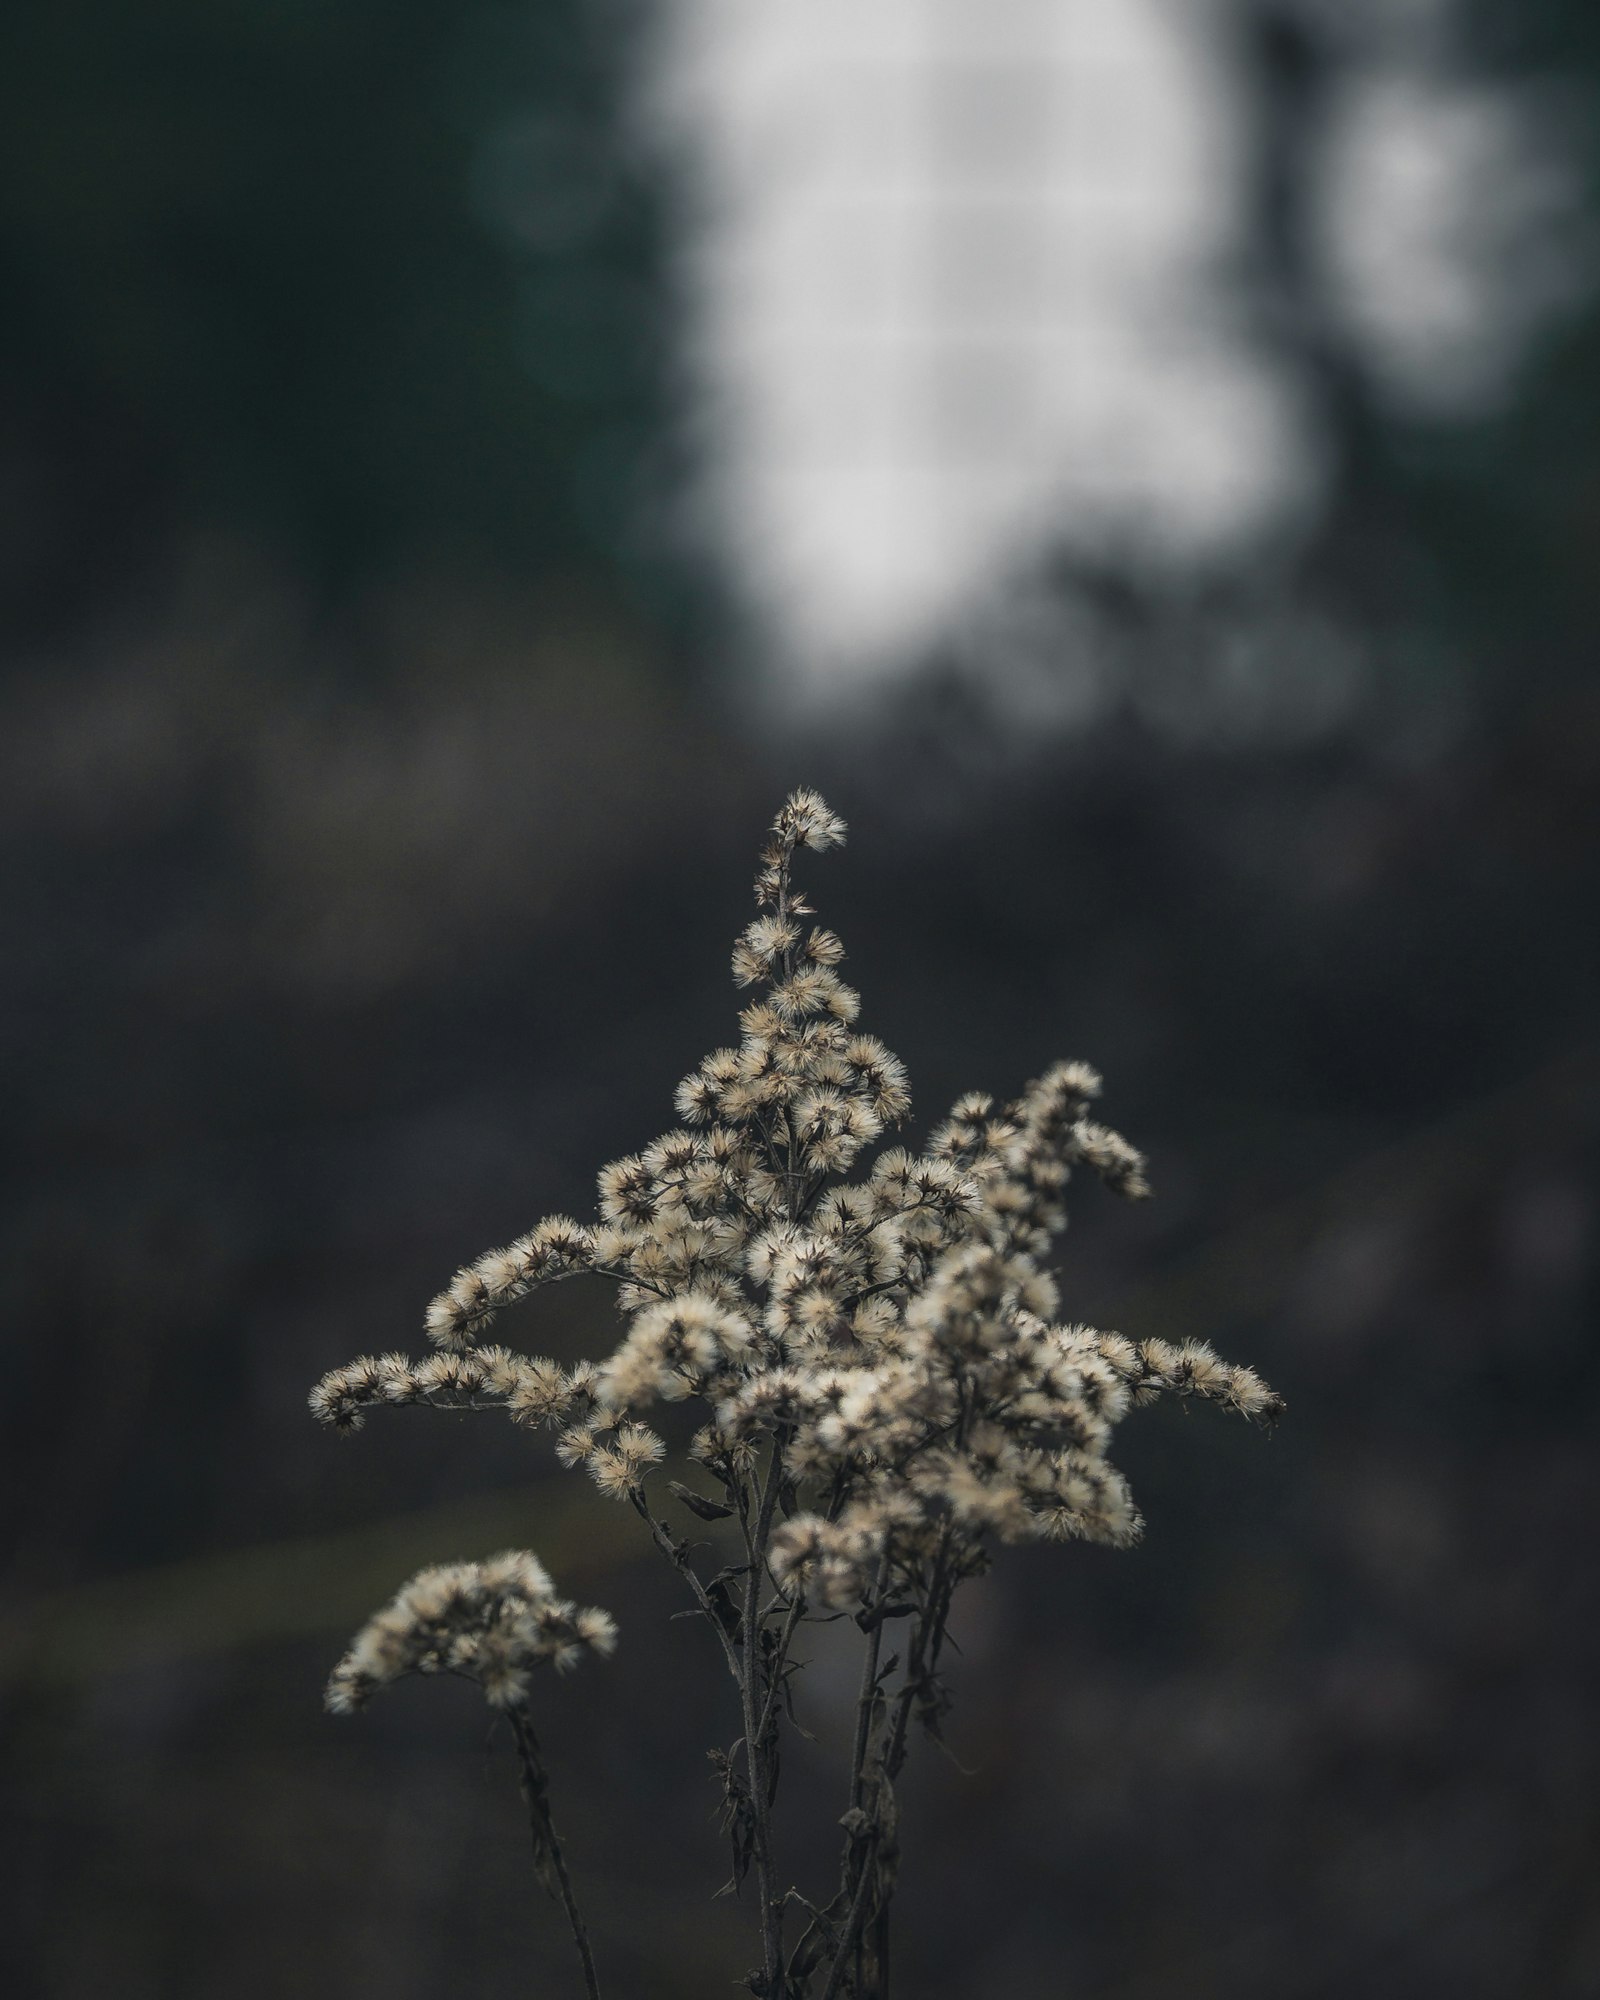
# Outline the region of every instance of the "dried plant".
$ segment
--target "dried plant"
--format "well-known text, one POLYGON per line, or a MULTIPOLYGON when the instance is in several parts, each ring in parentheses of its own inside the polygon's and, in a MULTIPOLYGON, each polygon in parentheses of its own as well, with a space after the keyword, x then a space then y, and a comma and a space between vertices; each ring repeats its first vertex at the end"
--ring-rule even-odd
MULTIPOLYGON (((753 1875, 761 1961, 746 1983, 766 2000, 883 2000, 889 1989, 889 1913, 899 1853, 895 1788, 916 1726, 937 1736, 950 1700, 941 1669, 955 1590, 988 1565, 992 1544, 1053 1537, 1130 1545, 1143 1524, 1107 1448, 1118 1420, 1164 1393, 1216 1402, 1262 1424, 1282 1403, 1251 1370, 1223 1363, 1205 1344, 1133 1339, 1058 1320, 1058 1287, 1047 1266, 1072 1168, 1082 1164, 1130 1200, 1148 1194, 1141 1154, 1088 1115, 1101 1083, 1085 1064, 1058 1064, 1000 1108, 982 1094, 962 1098, 919 1156, 892 1146, 852 1181, 856 1159, 911 1108, 904 1066, 878 1040, 857 1030, 858 997, 838 975, 843 949, 794 884, 795 852, 839 845, 845 827, 814 792, 796 791, 778 815, 756 879, 757 916, 734 945, 734 980, 757 993, 740 1017, 741 1042, 710 1054, 676 1092, 682 1126, 601 1171, 595 1223, 555 1216, 461 1270, 427 1311, 431 1357, 365 1356, 325 1377, 310 1398, 319 1419, 353 1431, 374 1404, 505 1409, 516 1423, 554 1430, 556 1455, 634 1511, 687 1586, 738 1694, 741 1736, 731 1756, 716 1752, 736 1887, 753 1875), (791 1714, 798 1639, 808 1621, 847 1618, 860 1629, 862 1654, 836 1886, 821 1900, 781 1884, 773 1838, 780 1735, 791 1714), (582 1274, 610 1280, 628 1328, 610 1357, 566 1368, 482 1341, 497 1311, 538 1287, 582 1274), (697 1402, 706 1418, 687 1448, 700 1484, 660 1479, 664 1441, 640 1419, 654 1403, 697 1402), (707 1525, 731 1558, 711 1572, 674 1508, 707 1525)), ((513 1727, 543 1873, 567 1911, 591 1996, 597 1991, 591 1950, 551 1824, 529 1710, 529 1667, 611 1649, 611 1620, 562 1602, 531 1555, 422 1574, 368 1627, 332 1677, 329 1705, 345 1710, 400 1672, 442 1670, 473 1676, 513 1727)))

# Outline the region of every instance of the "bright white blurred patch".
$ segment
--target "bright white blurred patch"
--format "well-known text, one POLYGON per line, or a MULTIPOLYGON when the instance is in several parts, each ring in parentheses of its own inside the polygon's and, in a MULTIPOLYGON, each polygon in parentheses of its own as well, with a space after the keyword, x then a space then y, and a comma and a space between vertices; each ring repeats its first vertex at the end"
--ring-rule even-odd
POLYGON ((678 143, 687 139, 702 202, 689 252, 693 363, 712 479, 704 527, 728 555, 764 638, 793 677, 825 687, 917 655, 1002 577, 1063 537, 1093 547, 1132 539, 1146 555, 1213 553, 1304 507, 1307 461, 1295 396, 1208 304, 1207 277, 1232 247, 1238 218, 1238 110, 1206 29, 1206 7, 1136 0, 809 0, 803 6, 676 0, 664 90, 678 143))
POLYGON ((1530 334, 1565 297, 1581 273, 1565 223, 1571 192, 1557 149, 1536 144, 1539 106, 1508 91, 1492 92, 1413 68, 1375 69, 1353 75, 1336 107, 1323 168, 1321 224, 1333 302, 1375 376, 1396 403, 1422 415, 1450 415, 1492 403, 1506 393, 1530 334))
MULTIPOLYGON (((695 529, 725 560, 780 684, 803 699, 835 698, 942 649, 986 655, 1004 601, 1050 549, 1126 555, 1143 567, 1213 562, 1295 537, 1313 513, 1327 476, 1308 384, 1231 317, 1247 222, 1251 104, 1242 98, 1224 12, 1199 0, 669 0, 652 73, 653 104, 693 192, 684 265, 692 398, 708 480, 695 529)), ((1503 382, 1530 320, 1519 308, 1494 319, 1488 277, 1540 190, 1515 115, 1486 98, 1424 81, 1449 0, 1396 0, 1326 128, 1319 247, 1332 309, 1383 383, 1440 412, 1503 382)), ((1525 295, 1542 312, 1550 285, 1531 272, 1525 295)))

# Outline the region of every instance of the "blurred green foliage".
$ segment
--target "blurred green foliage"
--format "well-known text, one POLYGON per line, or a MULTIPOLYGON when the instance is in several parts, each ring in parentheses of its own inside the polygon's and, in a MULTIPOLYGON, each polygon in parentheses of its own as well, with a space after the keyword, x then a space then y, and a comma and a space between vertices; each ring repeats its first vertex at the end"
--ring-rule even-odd
POLYGON ((12 550, 0 574, 31 610, 77 595, 157 511, 258 534, 325 582, 400 560, 419 546, 629 590, 649 566, 638 528, 662 430, 664 317, 659 191, 621 133, 621 84, 633 42, 626 10, 574 0, 511 8, 491 0, 228 0, 22 0, 6 10, 8 55, 0 70, 1 445, 12 468, 3 502, 12 550))

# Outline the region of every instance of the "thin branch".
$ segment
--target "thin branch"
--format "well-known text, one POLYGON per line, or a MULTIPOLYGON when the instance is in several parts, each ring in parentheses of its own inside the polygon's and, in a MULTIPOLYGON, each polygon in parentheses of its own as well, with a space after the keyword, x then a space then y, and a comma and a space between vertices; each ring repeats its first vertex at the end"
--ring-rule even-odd
MULTIPOLYGON (((874 1618, 867 1640, 857 1705, 855 1737, 851 1769, 850 1808, 861 1806, 871 1718, 876 1702, 877 1679, 884 1621, 881 1615, 874 1618)), ((888 1577, 889 1559, 886 1552, 880 1562, 872 1608, 880 1611, 888 1577)))
MULTIPOLYGON (((790 1604, 775 1654, 769 1664, 770 1677, 760 1733, 763 1739, 772 1720, 793 1638, 806 1613, 806 1603, 802 1592, 790 1604)), ((835 1476, 825 1516, 829 1522, 836 1518, 847 1489, 847 1475, 842 1466, 835 1476)), ((763 1620, 779 1607, 775 1600, 761 1615, 763 1620)))
POLYGON ((749 1564, 745 1591, 743 1665, 740 1682, 745 1729, 746 1760, 752 1817, 753 1851, 761 1909, 764 1991, 769 2000, 778 2000, 782 1975, 782 1908, 775 1898, 772 1865, 769 1774, 764 1707, 758 1724, 757 1705, 758 1693, 761 1583, 766 1563, 766 1546, 781 1478, 782 1440, 775 1436, 756 1521, 752 1530, 746 1514, 740 1514, 749 1564))
POLYGON ((541 1760, 537 1741, 525 1711, 514 1707, 507 1711, 522 1768, 524 1794, 528 1804, 535 1857, 540 1872, 563 1906, 581 1963, 588 2000, 600 2000, 600 1989, 587 1931, 573 1891, 562 1845, 551 1820, 548 1801, 548 1779, 541 1760))
MULTIPOLYGON (((918 1698, 924 1698, 938 1659, 956 1580, 949 1572, 955 1537, 947 1521, 929 1571, 922 1612, 914 1623, 903 1680, 895 1698, 887 1735, 876 1761, 876 1779, 869 1790, 867 1753, 882 1626, 881 1617, 875 1624, 868 1648, 858 1709, 851 1805, 866 1814, 866 1826, 853 1826, 845 1854, 842 1885, 850 1894, 850 1912, 822 2000, 831 2000, 844 1976, 846 1960, 857 1957, 858 1942, 868 1914, 868 1890, 875 1877, 885 1829, 885 1791, 899 1774, 905 1760, 910 1716, 918 1698)), ((954 1437, 958 1449, 964 1440, 971 1415, 971 1397, 963 1384, 954 1437)), ((874 1913, 885 1934, 888 1896, 880 1896, 874 1913)), ((875 2000, 886 2000, 886 1971, 880 1962, 880 1990, 875 2000)), ((879 1598, 887 1582, 887 1556, 879 1570, 879 1598)))
POLYGON ((687 1547, 678 1541, 664 1523, 652 1513, 642 1489, 635 1489, 629 1496, 632 1505, 649 1527, 655 1543, 684 1577, 699 1607, 719 1639, 728 1669, 736 1680, 740 1679, 739 1656, 701 1578, 690 1562, 687 1547))
POLYGON ((868 1892, 872 1871, 864 1860, 844 1929, 820 2000, 832 2000, 839 1991, 847 1962, 852 1956, 866 1913, 868 1892))
POLYGON ((776 1705, 781 1692, 789 1648, 796 1630, 805 1615, 805 1601, 803 1595, 797 1595, 790 1607, 775 1653, 769 1664, 769 1676, 764 1705, 758 1720, 757 1731, 759 1738, 764 1742, 773 1721, 776 1705))

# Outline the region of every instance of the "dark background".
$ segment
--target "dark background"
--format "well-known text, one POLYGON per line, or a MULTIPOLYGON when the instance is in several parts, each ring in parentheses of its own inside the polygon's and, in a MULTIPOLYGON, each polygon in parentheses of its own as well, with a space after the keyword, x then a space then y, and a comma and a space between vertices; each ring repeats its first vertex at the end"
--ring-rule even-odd
MULTIPOLYGON (((668 1125, 674 1081, 732 1027, 725 964, 758 838, 785 788, 814 782, 851 821, 852 845, 809 871, 878 1032, 910 1062, 922 1122, 964 1087, 1009 1088, 1059 1054, 1104 1068, 1110 1118, 1149 1149, 1159 1200, 1134 1213, 1080 1188, 1063 1279, 1069 1311, 1131 1332, 1211 1337, 1288 1397, 1277 1437, 1169 1408, 1129 1423, 1120 1454, 1150 1521, 1142 1549, 1010 1551, 963 1604, 952 1761, 926 1753, 911 1778, 899 1966, 908 1997, 1573 1997, 1600 1993, 1594 1439, 1600 849, 1600 302, 1591 286, 1532 346, 1504 402, 1446 423, 1396 415, 1320 295, 1303 210, 1325 92, 1346 54, 1332 11, 1241 5, 1227 16, 1256 136, 1257 254, 1233 279, 1261 328, 1313 381, 1335 477, 1304 545, 1180 584, 1064 556, 1040 579, 1112 668, 1107 699, 1077 726, 1021 732, 997 679, 937 658, 878 712, 763 724, 715 568, 672 529, 685 478, 670 185, 621 118, 641 21, 624 6, 26 2, 9 10, 0 80, 0 781, 5 1063, 6 1587, 0 1605, 9 1897, 0 1968, 17 1996, 515 1995, 574 1988, 555 1912, 532 1887, 511 1770, 464 1689, 410 1685, 351 1723, 320 1714, 320 1681, 346 1636, 416 1565, 525 1541, 624 1626, 618 1659, 545 1691, 558 1802, 617 1994, 726 1992, 748 1960, 746 1915, 725 1899, 705 1749, 736 1732, 709 1650, 619 1513, 503 1422, 401 1414, 343 1441, 310 1424, 306 1387, 354 1352, 418 1343, 422 1304, 456 1263, 555 1208, 585 1209, 595 1167, 668 1125), (1316 646, 1333 634, 1356 691, 1320 701, 1316 646), (516 113, 510 159, 483 145, 516 113)), ((1600 202, 1600 12, 1532 0, 1461 12, 1457 59, 1497 88, 1559 87, 1551 135, 1589 216, 1600 202)), ((798 1860, 833 1852, 825 1751, 848 1694, 826 1650, 807 1678, 822 1743, 789 1756, 798 1860)), ((611 1344, 607 1302, 570 1286, 519 1310, 510 1336, 567 1357, 611 1344)))

